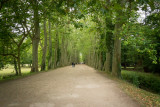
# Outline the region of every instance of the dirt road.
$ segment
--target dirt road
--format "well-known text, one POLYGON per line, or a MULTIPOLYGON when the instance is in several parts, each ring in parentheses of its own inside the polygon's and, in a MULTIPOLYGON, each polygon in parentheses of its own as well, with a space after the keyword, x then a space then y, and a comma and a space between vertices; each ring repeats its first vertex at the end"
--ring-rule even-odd
POLYGON ((75 69, 70 66, 64 67, 54 70, 47 72, 39 73, 34 75, 19 79, 3 83, 0 84, 0 107, 139 107, 138 103, 137 103, 133 100, 117 87, 117 83, 109 79, 92 68, 85 65, 76 65, 75 69))

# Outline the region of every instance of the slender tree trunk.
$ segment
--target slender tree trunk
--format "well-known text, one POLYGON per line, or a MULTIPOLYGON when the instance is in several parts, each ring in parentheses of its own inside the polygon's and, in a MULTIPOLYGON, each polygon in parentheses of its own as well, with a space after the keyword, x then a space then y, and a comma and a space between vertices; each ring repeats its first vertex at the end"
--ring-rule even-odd
POLYGON ((65 57, 64 62, 65 60, 65 65, 68 65, 69 60, 68 59, 68 54, 67 50, 68 46, 68 39, 66 39, 64 51, 65 53, 65 57))
POLYGON ((95 68, 96 57, 96 53, 94 49, 93 58, 93 67, 95 68))
POLYGON ((58 42, 59 44, 58 39, 58 33, 56 32, 55 42, 55 46, 54 57, 54 68, 58 67, 57 66, 58 56, 58 44, 59 46, 58 42))
POLYGON ((98 58, 98 63, 99 61, 98 65, 98 69, 101 70, 102 70, 102 62, 101 58, 102 56, 100 51, 98 58))
POLYGON ((98 57, 98 53, 96 51, 96 58, 95 56, 96 60, 95 63, 96 61, 95 65, 96 67, 94 68, 98 69, 98 60, 99 62, 98 57))
POLYGON ((94 38, 94 44, 93 51, 94 49, 94 54, 93 58, 94 60, 93 65, 95 69, 96 67, 96 45, 95 47, 96 41, 96 35, 94 38))
POLYGON ((91 59, 90 58, 91 54, 90 56, 90 49, 89 51, 88 60, 88 64, 90 67, 91 63, 90 65, 91 60, 90 62, 91 59))
POLYGON ((60 66, 60 57, 62 53, 61 52, 59 47, 60 47, 58 34, 57 36, 57 56, 56 65, 57 67, 60 66))
POLYGON ((14 60, 14 67, 16 74, 17 75, 18 75, 17 62, 15 57, 14 60))
POLYGON ((52 54, 52 42, 51 29, 51 23, 49 19, 49 56, 48 65, 48 69, 51 69, 53 64, 53 60, 52 57, 53 59, 52 54))
POLYGON ((69 55, 69 64, 73 63, 72 62, 72 57, 73 56, 69 55))
POLYGON ((74 59, 74 63, 76 63, 76 50, 75 48, 74 59))
POLYGON ((61 51, 62 55, 61 53, 60 65, 63 66, 64 66, 64 54, 65 56, 64 47, 65 42, 64 44, 65 41, 65 38, 63 34, 62 38, 61 51))
POLYGON ((49 56, 48 65, 48 69, 51 69, 53 64, 53 60, 52 57, 53 59, 52 52, 52 42, 51 29, 51 23, 49 19, 48 23, 49 27, 48 25, 49 29, 49 49, 48 47, 49 51, 49 56))
POLYGON ((46 19, 44 19, 44 45, 42 50, 43 50, 42 56, 42 60, 41 71, 44 71, 46 67, 46 60, 47 46, 47 36, 46 23, 46 19))
POLYGON ((38 1, 36 0, 34 0, 33 3, 34 18, 34 32, 32 40, 32 65, 31 72, 38 72, 38 49, 40 37, 40 32, 39 21, 38 6, 38 1))
POLYGON ((18 69, 19 75, 21 75, 21 71, 20 60, 20 47, 18 47, 18 57, 17 57, 18 69))

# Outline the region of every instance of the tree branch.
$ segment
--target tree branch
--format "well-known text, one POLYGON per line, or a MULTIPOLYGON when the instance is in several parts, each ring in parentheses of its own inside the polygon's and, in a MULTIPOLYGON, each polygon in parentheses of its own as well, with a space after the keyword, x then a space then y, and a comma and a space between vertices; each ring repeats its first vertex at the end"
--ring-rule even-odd
POLYGON ((24 28, 25 27, 27 31, 27 36, 28 34, 31 39, 33 39, 33 38, 30 32, 33 28, 34 26, 31 27, 29 31, 28 28, 26 24, 25 25, 23 22, 22 27, 23 25, 24 24, 24 25, 23 30, 24 28))
POLYGON ((12 56, 16 58, 18 57, 14 54, 0 54, 2 56, 12 56))
POLYGON ((24 40, 27 35, 25 33, 22 39, 21 39, 18 45, 18 47, 22 44, 24 40))
POLYGON ((9 35, 10 37, 17 46, 18 46, 18 44, 14 39, 13 37, 9 35))

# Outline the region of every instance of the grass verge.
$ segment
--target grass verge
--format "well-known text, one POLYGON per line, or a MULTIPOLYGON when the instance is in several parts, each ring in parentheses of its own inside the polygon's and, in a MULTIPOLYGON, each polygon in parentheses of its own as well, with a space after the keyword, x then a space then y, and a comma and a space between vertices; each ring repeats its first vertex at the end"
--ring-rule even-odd
POLYGON ((22 73, 22 75, 18 75, 12 74, 10 75, 0 76, 0 82, 9 81, 7 80, 12 80, 25 77, 30 75, 35 74, 35 72, 33 73, 30 72, 26 73, 22 73))
MULTIPOLYGON (((15 75, 15 72, 12 71, 14 71, 14 67, 13 66, 9 66, 9 68, 0 70, 0 82, 11 80, 12 80, 25 77, 31 75, 35 74, 36 73, 40 73, 38 72, 30 72, 30 70, 31 68, 22 67, 21 70, 22 75, 15 75)), ((43 72, 42 70, 41 72, 43 72)), ((40 68, 39 69, 40 71, 40 68)))
POLYGON ((140 88, 136 87, 136 85, 134 85, 124 80, 120 79, 117 78, 113 76, 109 73, 105 73, 108 78, 117 82, 120 88, 127 94, 132 98, 138 102, 139 102, 142 107, 160 107, 160 96, 159 94, 155 94, 151 92, 144 90, 140 88))
POLYGON ((149 73, 142 72, 138 72, 132 71, 122 70, 121 75, 123 80, 124 79, 126 81, 131 83, 138 87, 143 89, 149 91, 159 94, 160 94, 160 77, 156 75, 149 73))
POLYGON ((124 90, 125 94, 126 93, 138 102, 143 106, 148 107, 160 107, 160 95, 149 92, 145 90, 139 88, 134 85, 122 80, 121 79, 120 85, 119 85, 122 90, 124 90))

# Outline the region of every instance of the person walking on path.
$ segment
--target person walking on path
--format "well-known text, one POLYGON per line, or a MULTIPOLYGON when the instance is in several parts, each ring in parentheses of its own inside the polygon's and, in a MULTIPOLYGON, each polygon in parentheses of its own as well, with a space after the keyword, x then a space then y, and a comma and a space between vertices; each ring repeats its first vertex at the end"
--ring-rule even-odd
POLYGON ((72 67, 75 67, 75 63, 73 61, 72 63, 72 67))

